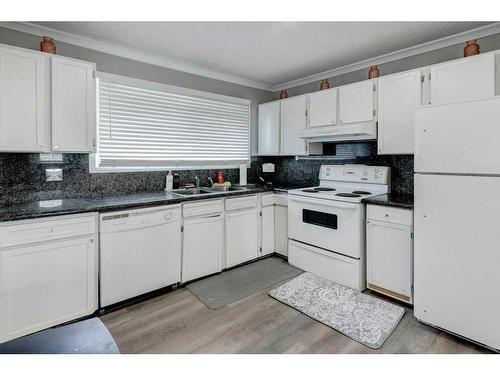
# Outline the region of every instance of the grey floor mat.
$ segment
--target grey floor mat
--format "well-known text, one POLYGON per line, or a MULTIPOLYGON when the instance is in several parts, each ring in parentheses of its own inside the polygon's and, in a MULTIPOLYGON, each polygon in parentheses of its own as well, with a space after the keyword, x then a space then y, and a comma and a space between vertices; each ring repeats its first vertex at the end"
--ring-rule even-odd
POLYGON ((216 309, 243 298, 261 290, 278 285, 302 273, 303 271, 294 267, 289 265, 286 260, 276 257, 270 257, 222 273, 214 276, 191 283, 187 285, 187 289, 197 297, 202 302, 211 309, 216 309))

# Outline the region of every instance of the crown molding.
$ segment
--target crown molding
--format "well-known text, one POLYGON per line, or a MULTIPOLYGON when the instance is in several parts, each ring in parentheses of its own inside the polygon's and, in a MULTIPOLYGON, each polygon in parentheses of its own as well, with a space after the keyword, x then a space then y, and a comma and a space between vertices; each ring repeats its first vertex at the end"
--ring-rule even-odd
POLYGON ((209 78, 236 84, 268 91, 272 91, 273 87, 265 83, 247 79, 245 78, 208 69, 197 65, 169 58, 159 54, 149 52, 141 49, 98 40, 85 37, 43 26, 27 22, 0 22, 0 27, 38 36, 45 36, 49 35, 55 40, 74 45, 125 58, 149 64, 209 78))
POLYGON ((435 50, 464 42, 468 40, 481 38, 500 33, 500 22, 496 22, 491 24, 431 41, 389 53, 354 63, 332 69, 301 78, 279 84, 273 86, 273 91, 275 92, 286 89, 337 76, 351 72, 368 68, 372 65, 377 65, 386 63, 435 50))
POLYGON ((27 22, 0 22, 0 27, 38 36, 49 35, 58 41, 149 64, 180 71, 204 77, 268 91, 275 92, 332 77, 368 68, 372 65, 379 65, 461 43, 471 39, 477 39, 500 33, 500 21, 488 25, 438 39, 368 59, 279 84, 273 85, 215 71, 193 64, 169 58, 162 55, 127 46, 97 40, 27 22))

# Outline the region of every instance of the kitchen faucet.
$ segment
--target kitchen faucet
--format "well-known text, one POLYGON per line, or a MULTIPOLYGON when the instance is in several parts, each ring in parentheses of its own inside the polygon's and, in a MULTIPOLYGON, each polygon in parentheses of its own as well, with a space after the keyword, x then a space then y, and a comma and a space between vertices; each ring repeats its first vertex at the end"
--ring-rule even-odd
POLYGON ((210 187, 213 188, 214 186, 214 182, 212 178, 213 177, 208 176, 210 177, 207 177, 207 180, 210 181, 210 185, 211 183, 210 187))

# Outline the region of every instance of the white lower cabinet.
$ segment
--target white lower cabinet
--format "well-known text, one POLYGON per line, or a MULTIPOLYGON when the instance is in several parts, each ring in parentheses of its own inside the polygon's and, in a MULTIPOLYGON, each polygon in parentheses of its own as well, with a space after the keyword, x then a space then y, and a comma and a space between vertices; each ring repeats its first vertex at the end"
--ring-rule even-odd
MULTIPOLYGON (((256 206, 251 208, 246 208, 234 211, 227 211, 225 217, 226 260, 226 267, 231 267, 259 257, 259 211, 256 206)), ((234 198, 226 200, 226 208, 229 206, 239 206, 237 200, 241 200, 241 202, 248 201, 248 198, 234 198)))
POLYGON ((182 279, 180 281, 185 282, 205 276, 216 273, 221 271, 222 267, 224 220, 222 213, 206 217, 190 218, 184 220, 183 229, 182 279))
POLYGON ((288 215, 287 198, 287 194, 275 194, 275 201, 276 203, 275 208, 274 225, 275 235, 274 242, 275 252, 279 254, 284 256, 288 256, 288 215))
POLYGON ((413 303, 412 287, 413 283, 413 224, 412 211, 398 208, 368 205, 367 210, 367 278, 368 288, 408 303, 413 303))
MULTIPOLYGON (((75 216, 66 219, 50 220, 51 226, 47 226, 47 220, 28 220, 17 222, 6 223, 1 226, 3 239, 5 234, 14 233, 17 227, 25 231, 27 222, 34 232, 39 225, 40 233, 46 230, 53 238, 47 241, 34 242, 29 238, 26 243, 15 246, 0 244, 0 343, 94 313, 97 309, 97 249, 95 232, 76 237, 68 237, 68 232, 63 232, 58 236, 58 226, 51 224, 57 222, 64 225, 65 220, 71 221, 75 216)), ((89 228, 96 229, 96 215, 82 216, 90 223, 89 228)))
POLYGON ((272 206, 262 207, 261 212, 261 248, 260 255, 262 256, 270 254, 274 252, 275 226, 274 228, 275 218, 275 208, 273 204, 272 206))

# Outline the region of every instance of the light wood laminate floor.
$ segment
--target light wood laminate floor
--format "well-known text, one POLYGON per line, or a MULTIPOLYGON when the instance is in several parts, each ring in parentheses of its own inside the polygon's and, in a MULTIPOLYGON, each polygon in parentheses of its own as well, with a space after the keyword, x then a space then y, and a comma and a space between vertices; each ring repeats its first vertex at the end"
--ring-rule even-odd
POLYGON ((182 288, 144 302, 112 312, 101 317, 115 339, 122 353, 331 353, 489 353, 485 349, 420 323, 414 318, 411 309, 406 308, 406 313, 399 325, 380 349, 374 350, 366 347, 330 328, 269 297, 264 290, 216 310, 209 309, 186 289, 182 288))

